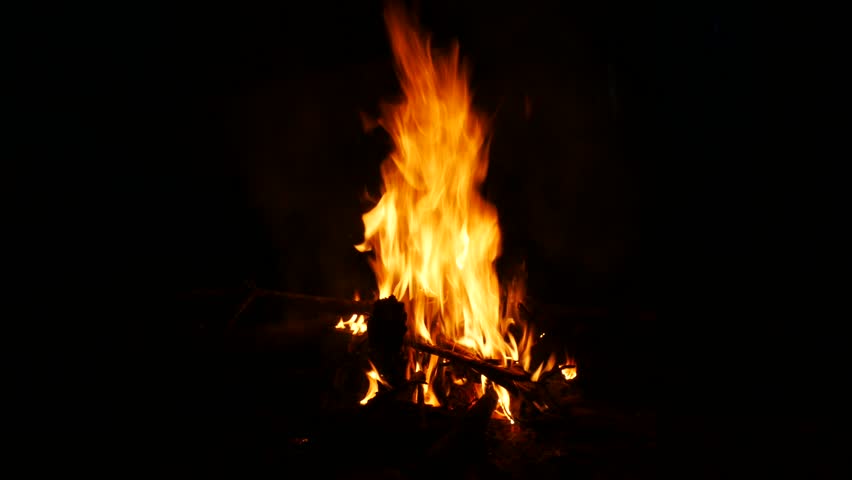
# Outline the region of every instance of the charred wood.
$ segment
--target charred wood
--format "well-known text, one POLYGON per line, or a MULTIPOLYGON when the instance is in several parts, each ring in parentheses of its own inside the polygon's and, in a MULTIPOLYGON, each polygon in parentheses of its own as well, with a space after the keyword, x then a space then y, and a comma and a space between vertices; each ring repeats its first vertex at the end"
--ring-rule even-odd
POLYGON ((327 312, 345 315, 358 314, 368 314, 373 311, 375 302, 371 301, 359 301, 307 295, 270 290, 258 289, 258 295, 265 297, 273 297, 285 300, 292 304, 299 305, 327 312))
POLYGON ((367 321, 367 331, 368 353, 370 359, 391 385, 398 385, 405 382, 405 372, 407 365, 407 357, 403 348, 403 341, 407 331, 405 306, 393 296, 375 302, 372 315, 367 321))
POLYGON ((470 445, 477 445, 482 443, 480 437, 484 436, 487 426, 498 403, 498 396, 493 387, 489 386, 486 391, 451 430, 437 441, 426 453, 426 458, 430 460, 439 460, 444 461, 452 459, 453 455, 468 454, 470 445))

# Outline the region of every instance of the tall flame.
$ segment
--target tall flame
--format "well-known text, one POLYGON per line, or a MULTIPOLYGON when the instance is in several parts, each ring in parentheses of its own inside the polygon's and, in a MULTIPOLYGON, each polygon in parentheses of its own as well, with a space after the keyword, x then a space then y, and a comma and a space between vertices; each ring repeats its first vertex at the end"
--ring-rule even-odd
MULTIPOLYGON (((398 104, 384 106, 379 124, 390 133, 396 148, 382 166, 383 194, 376 206, 364 215, 365 242, 355 247, 360 251, 374 251, 372 266, 376 275, 381 299, 393 295, 406 304, 410 332, 426 342, 460 344, 486 358, 518 362, 519 352, 531 344, 527 334, 518 342, 507 332, 512 321, 501 316, 500 289, 494 263, 500 252, 501 237, 496 209, 481 196, 480 188, 486 176, 488 163, 484 117, 473 109, 467 71, 460 63, 458 45, 453 45, 443 56, 432 51, 429 38, 419 31, 416 20, 392 5, 384 12, 404 99, 398 104)), ((508 417, 508 393, 502 392, 501 403, 508 417)), ((419 370, 422 366, 412 357, 410 372, 419 370)))

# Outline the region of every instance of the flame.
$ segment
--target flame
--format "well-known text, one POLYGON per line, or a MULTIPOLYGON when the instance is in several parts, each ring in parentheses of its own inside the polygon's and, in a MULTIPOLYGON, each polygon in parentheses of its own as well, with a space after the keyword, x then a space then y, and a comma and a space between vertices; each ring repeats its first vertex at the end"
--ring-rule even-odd
POLYGON ((482 198, 478 190, 487 172, 484 121, 472 110, 465 72, 459 67, 457 45, 445 56, 432 56, 428 39, 419 33, 408 16, 392 7, 385 14, 405 100, 397 105, 385 106, 381 123, 395 141, 396 149, 382 167, 384 193, 375 208, 364 215, 365 242, 357 247, 360 251, 375 251, 373 266, 378 281, 380 298, 394 295, 407 304, 411 326, 420 337, 431 342, 442 336, 474 349, 487 358, 517 358, 517 354, 503 338, 505 327, 501 324, 499 286, 493 263, 499 254, 500 238, 496 209, 482 198))
POLYGON ((567 381, 575 379, 577 376, 577 370, 576 366, 572 366, 574 367, 561 367, 560 369, 565 380, 567 381))
MULTIPOLYGON (((511 424, 515 423, 513 416, 512 416, 509 408, 511 399, 508 390, 507 390, 501 386, 494 384, 495 391, 498 398, 498 407, 495 413, 500 417, 508 419, 511 424)), ((488 381, 487 377, 482 374, 480 380, 481 384, 480 395, 484 395, 487 391, 488 381)))
MULTIPOLYGON (((483 358, 500 360, 506 366, 520 361, 529 372, 533 333, 521 325, 519 342, 508 329, 518 321, 511 308, 523 293, 523 285, 510 285, 506 305, 501 309, 500 287, 494 263, 500 252, 501 237, 496 208, 482 197, 480 190, 488 169, 486 122, 483 116, 474 110, 468 84, 468 72, 460 62, 457 43, 442 55, 433 51, 428 36, 419 31, 416 20, 393 4, 384 12, 403 95, 400 103, 384 106, 379 124, 388 131, 396 147, 382 166, 383 194, 373 209, 363 215, 365 230, 364 242, 356 247, 361 252, 374 252, 371 264, 376 276, 380 299, 393 295, 407 306, 409 335, 431 344, 446 343, 465 346, 483 358)), ((408 373, 423 371, 430 386, 436 375, 437 356, 427 360, 411 352, 408 373)), ((511 421, 509 392, 496 385, 502 414, 511 421)), ((536 370, 536 376, 556 365, 555 356, 536 370)), ((438 404, 432 389, 424 389, 426 403, 438 404)), ((357 321, 354 317, 348 322, 339 323, 338 328, 348 327, 355 332, 357 321)))
MULTIPOLYGON (((367 332, 367 325, 365 315, 354 314, 346 321, 341 317, 334 328, 344 330, 348 328, 352 335, 361 335, 367 332)), ((354 301, 360 301, 360 294, 356 291, 353 297, 354 301)))
MULTIPOLYGON (((425 368, 422 367, 420 362, 415 360, 414 367, 414 373, 423 371, 428 383, 423 386, 424 403, 433 406, 440 406, 440 403, 432 388, 432 383, 437 372, 436 368, 438 364, 438 357, 434 356, 430 356, 425 368)), ((415 402, 416 400, 416 393, 415 395, 415 402)))
POLYGON ((381 376, 373 363, 370 361, 371 370, 365 372, 369 382, 368 390, 364 398, 360 402, 361 405, 366 405, 371 399, 375 397, 378 392, 378 384, 380 383, 385 386, 389 386, 385 380, 381 376))
POLYGON ((341 317, 335 327, 337 329, 349 329, 353 335, 360 335, 366 333, 367 329, 366 319, 364 315, 353 314, 349 320, 345 321, 341 317))

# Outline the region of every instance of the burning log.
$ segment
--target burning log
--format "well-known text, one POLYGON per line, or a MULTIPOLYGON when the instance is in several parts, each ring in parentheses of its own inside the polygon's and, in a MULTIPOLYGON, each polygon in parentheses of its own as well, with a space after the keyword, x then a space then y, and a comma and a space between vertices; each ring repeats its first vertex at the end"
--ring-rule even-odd
POLYGON ((487 361, 474 356, 466 352, 454 351, 442 347, 426 344, 419 342, 411 342, 410 346, 416 350, 423 352, 432 354, 442 358, 450 360, 466 366, 489 378, 496 383, 502 385, 517 381, 530 381, 530 374, 520 369, 508 368, 492 364, 487 361))
MULTIPOLYGON (((458 344, 431 345, 416 341, 405 342, 404 338, 407 331, 405 305, 392 296, 378 301, 358 301, 314 296, 264 289, 252 288, 246 291, 247 295, 229 323, 229 327, 234 327, 239 316, 257 299, 267 297, 282 299, 290 304, 316 311, 332 313, 359 313, 367 316, 369 327, 367 331, 368 356, 391 386, 392 395, 378 395, 385 398, 410 397, 416 392, 421 393, 416 398, 423 402, 423 393, 418 391, 418 382, 406 382, 405 375, 407 360, 404 353, 404 346, 448 360, 457 368, 461 367, 477 374, 483 375, 496 384, 532 403, 540 404, 549 402, 543 385, 546 378, 557 376, 562 369, 572 367, 568 365, 561 366, 543 375, 539 382, 533 382, 529 373, 515 366, 505 367, 482 358, 472 351, 458 344)), ((235 292, 222 290, 195 291, 195 295, 219 295, 235 292)), ((264 334, 273 336, 278 332, 267 327, 264 334)), ((442 394, 440 404, 445 405, 448 399, 442 394)))
POLYGON ((442 347, 413 342, 410 346, 416 350, 432 354, 459 364, 487 377, 491 381, 505 388, 512 394, 519 397, 529 404, 534 405, 541 411, 549 409, 559 411, 559 404, 548 391, 548 382, 562 377, 562 370, 575 367, 571 365, 562 365, 544 374, 539 381, 532 381, 530 374, 517 368, 508 368, 488 363, 487 361, 473 356, 469 353, 453 351, 442 347))
POLYGON ((413 342, 410 346, 416 350, 432 354, 467 367, 477 373, 485 376, 491 381, 505 388, 514 395, 527 395, 538 390, 536 383, 531 381, 530 374, 520 369, 508 368, 493 364, 467 353, 454 351, 442 347, 425 344, 418 342, 413 342))

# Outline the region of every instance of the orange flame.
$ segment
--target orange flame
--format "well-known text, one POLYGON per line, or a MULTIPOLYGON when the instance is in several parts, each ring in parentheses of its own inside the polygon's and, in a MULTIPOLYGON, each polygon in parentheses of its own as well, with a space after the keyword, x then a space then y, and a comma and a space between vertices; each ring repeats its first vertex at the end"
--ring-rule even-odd
MULTIPOLYGON (((380 298, 395 296, 407 305, 409 334, 431 344, 442 342, 464 345, 484 358, 502 360, 505 366, 522 359, 529 372, 529 350, 533 344, 532 331, 524 331, 519 342, 509 333, 509 326, 517 322, 501 310, 500 289, 494 263, 500 252, 501 238, 496 208, 482 197, 479 190, 486 176, 488 164, 485 120, 473 107, 466 69, 460 64, 458 45, 453 45, 444 56, 432 51, 428 37, 419 31, 415 20, 394 5, 386 10, 385 17, 404 98, 399 104, 384 106, 380 124, 393 138, 396 149, 382 165, 383 194, 376 206, 364 215, 365 241, 356 247, 360 252, 372 251, 375 255, 371 262, 378 284, 380 298)), ((408 373, 423 369, 428 381, 434 381, 436 358, 422 362, 412 353, 408 373)), ((501 412, 511 420, 508 391, 497 387, 501 412)), ((554 356, 547 365, 540 366, 537 373, 557 365, 554 356)), ((437 403, 437 398, 427 394, 428 403, 437 403)))
POLYGON ((561 371, 565 380, 572 380, 576 378, 577 376, 577 372, 576 367, 571 368, 569 367, 565 367, 567 368, 562 368, 561 371))
POLYGON ((344 321, 342 317, 334 328, 339 329, 349 329, 352 335, 360 335, 366 333, 367 329, 366 319, 364 315, 353 314, 348 321, 344 321))
POLYGON ((382 378, 375 366, 371 361, 370 363, 371 369, 366 373, 369 383, 368 390, 364 398, 360 402, 361 405, 366 405, 371 399, 375 397, 378 392, 378 384, 380 383, 385 386, 388 386, 387 382, 382 378))
MULTIPOLYGON (((367 325, 365 315, 354 314, 346 321, 341 317, 334 328, 344 330, 348 329, 353 336, 361 335, 367 332, 367 325)), ((353 298, 356 302, 360 300, 360 294, 356 291, 354 294, 353 298)))

